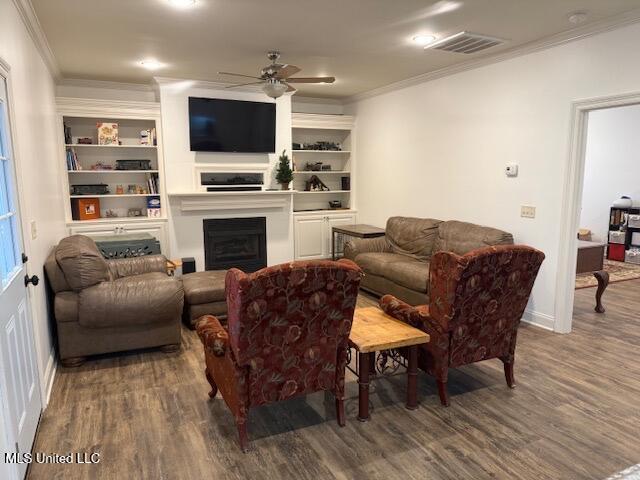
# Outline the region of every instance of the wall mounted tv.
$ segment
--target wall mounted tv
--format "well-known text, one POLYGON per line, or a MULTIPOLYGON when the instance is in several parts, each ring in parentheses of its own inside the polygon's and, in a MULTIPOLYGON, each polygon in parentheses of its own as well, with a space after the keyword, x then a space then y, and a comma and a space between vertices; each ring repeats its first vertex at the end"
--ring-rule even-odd
POLYGON ((276 104, 272 103, 189 97, 189 111, 190 143, 191 151, 214 152, 264 153, 275 153, 276 104))

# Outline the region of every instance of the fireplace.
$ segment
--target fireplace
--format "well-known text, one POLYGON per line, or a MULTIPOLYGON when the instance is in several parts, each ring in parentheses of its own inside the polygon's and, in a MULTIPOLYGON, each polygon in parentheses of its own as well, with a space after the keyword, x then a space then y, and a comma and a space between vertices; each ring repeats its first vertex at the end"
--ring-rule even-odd
POLYGON ((205 270, 222 270, 232 268, 238 268, 246 272, 253 272, 267 266, 266 245, 266 217, 261 217, 250 218, 208 219, 203 220, 205 258, 205 270))

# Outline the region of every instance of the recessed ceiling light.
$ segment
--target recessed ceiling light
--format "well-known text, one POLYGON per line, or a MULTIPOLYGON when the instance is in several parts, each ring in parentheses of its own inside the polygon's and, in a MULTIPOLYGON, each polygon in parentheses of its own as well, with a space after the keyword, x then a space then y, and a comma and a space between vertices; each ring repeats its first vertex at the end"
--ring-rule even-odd
POLYGON ((418 45, 423 46, 427 45, 433 42, 436 38, 435 36, 431 35, 417 35, 412 38, 412 41, 418 45))
POLYGON ((165 66, 165 65, 156 60, 152 59, 148 59, 144 60, 140 60, 139 65, 149 70, 156 70, 161 68, 165 66))
POLYGON ((578 12, 573 12, 569 14, 567 18, 570 23, 575 25, 583 23, 587 20, 588 16, 587 12, 583 11, 576 11, 578 12))
POLYGON ((195 5, 196 1, 197 0, 168 0, 170 4, 178 8, 187 8, 195 5))

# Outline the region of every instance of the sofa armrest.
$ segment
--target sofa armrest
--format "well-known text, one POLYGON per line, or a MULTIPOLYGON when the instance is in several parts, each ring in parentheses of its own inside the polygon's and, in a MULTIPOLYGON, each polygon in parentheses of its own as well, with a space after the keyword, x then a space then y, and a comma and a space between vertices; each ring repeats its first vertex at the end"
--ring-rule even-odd
POLYGON ((79 296, 78 321, 81 325, 92 328, 109 327, 120 327, 180 321, 184 300, 182 284, 179 280, 156 272, 122 278, 114 281, 101 283, 80 291, 79 296))
POLYGON ((414 307, 398 299, 392 295, 384 295, 380 300, 379 304, 382 310, 389 315, 410 325, 424 331, 432 336, 446 333, 446 326, 441 325, 429 315, 429 306, 423 305, 414 307))
POLYGON ((386 236, 376 237, 367 239, 353 238, 344 244, 344 257, 351 260, 355 260, 356 256, 362 253, 377 253, 392 252, 391 247, 387 240, 386 236))
POLYGON ((196 330, 206 350, 209 350, 215 357, 223 357, 229 344, 229 338, 227 330, 223 327, 217 317, 210 315, 206 315, 197 320, 196 330))
POLYGON ((138 257, 124 258, 108 260, 107 262, 111 275, 111 279, 114 280, 125 277, 155 272, 167 273, 167 258, 163 255, 148 255, 138 257))

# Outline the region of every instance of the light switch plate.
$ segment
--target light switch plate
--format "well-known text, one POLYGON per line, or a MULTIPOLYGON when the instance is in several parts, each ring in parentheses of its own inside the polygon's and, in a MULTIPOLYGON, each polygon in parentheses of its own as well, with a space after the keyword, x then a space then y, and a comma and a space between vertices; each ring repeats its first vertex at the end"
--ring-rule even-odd
POLYGON ((537 207, 533 206, 522 205, 521 208, 521 217, 526 218, 535 218, 536 214, 536 208, 537 207))
POLYGON ((30 227, 31 239, 34 240, 36 239, 38 234, 37 229, 37 225, 35 220, 34 220, 30 222, 30 227))

